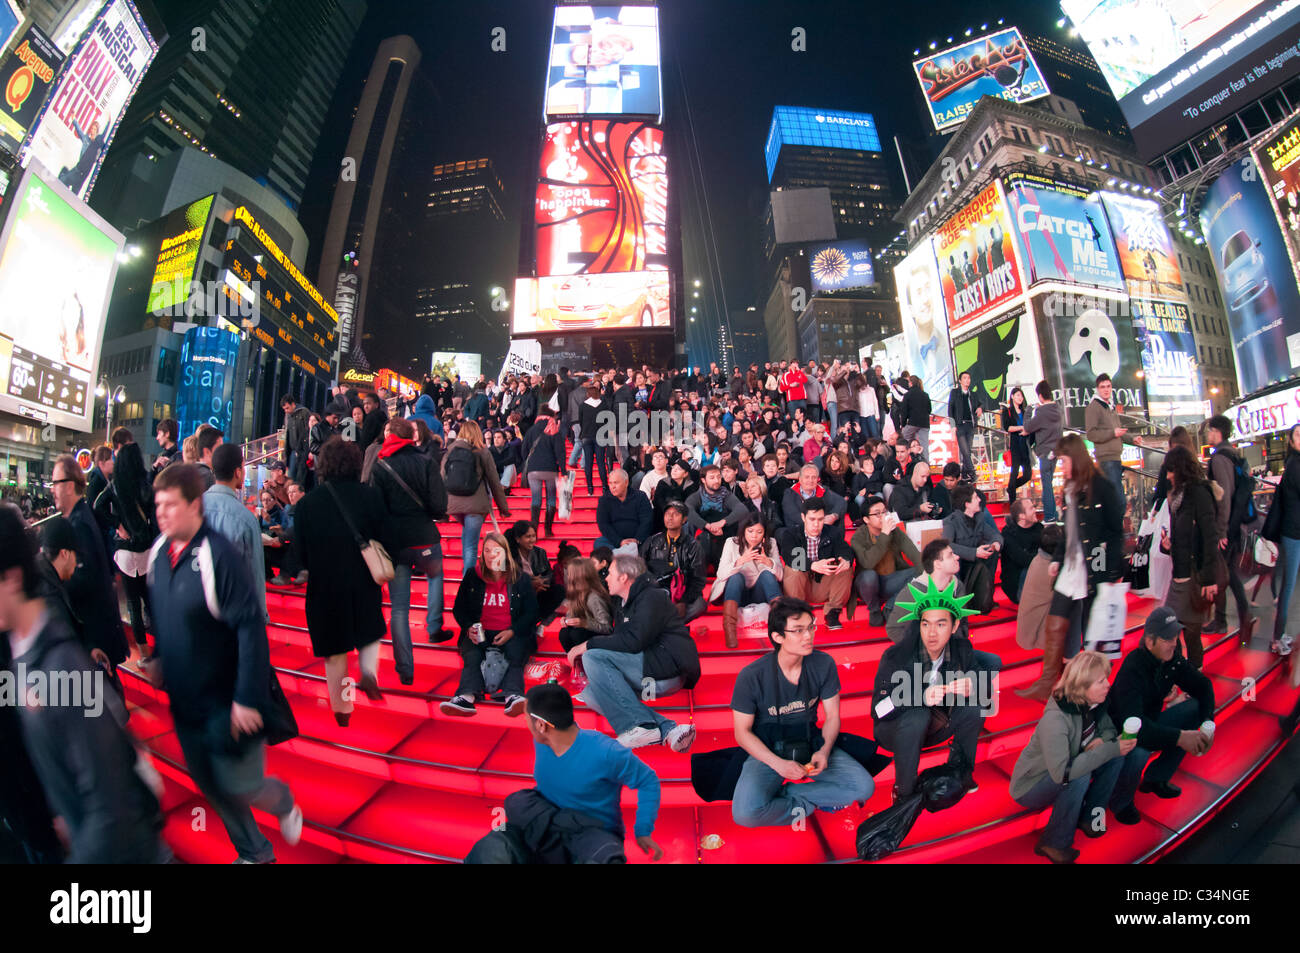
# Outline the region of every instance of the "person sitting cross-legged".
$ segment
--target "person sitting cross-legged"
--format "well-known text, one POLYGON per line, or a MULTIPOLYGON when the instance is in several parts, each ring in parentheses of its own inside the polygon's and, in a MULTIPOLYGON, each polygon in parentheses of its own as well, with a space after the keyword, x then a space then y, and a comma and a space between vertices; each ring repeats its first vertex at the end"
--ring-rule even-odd
MULTIPOLYGON (((685 500, 688 509, 690 526, 697 531, 702 554, 707 566, 717 566, 727 538, 746 514, 748 510, 738 497, 724 485, 721 468, 710 464, 702 469, 702 483, 699 490, 685 500)), ((665 526, 668 517, 665 512, 665 526)))
POLYGON ((829 630, 842 629, 840 614, 852 593, 854 551, 846 543, 840 525, 827 526, 825 506, 822 498, 814 496, 802 501, 801 522, 780 531, 777 536, 780 553, 786 567, 782 583, 784 594, 803 601, 825 604, 825 622, 829 630))
POLYGON ((781 595, 781 581, 784 576, 784 567, 776 541, 768 536, 767 526, 760 513, 750 513, 741 523, 735 536, 729 539, 724 547, 716 579, 710 594, 711 601, 723 600, 723 620, 724 640, 727 648, 735 648, 739 645, 737 632, 740 606, 770 602, 781 595))
POLYGON ((815 630, 813 607, 799 600, 782 597, 773 602, 768 621, 768 636, 774 651, 746 666, 737 676, 731 703, 735 740, 747 753, 733 797, 732 812, 735 822, 745 827, 780 826, 820 809, 830 813, 871 798, 875 782, 866 768, 835 744, 840 731, 840 682, 834 657, 814 648, 815 630), (825 718, 819 729, 817 724, 819 706, 824 706, 825 718))
POLYGON ((659 698, 681 688, 693 688, 701 675, 698 650, 666 591, 657 587, 640 557, 616 554, 608 572, 608 592, 622 602, 615 609, 615 625, 610 635, 596 636, 572 647, 567 654, 571 667, 581 657, 588 684, 580 699, 607 719, 624 747, 633 748, 661 742, 678 753, 688 750, 697 735, 694 724, 679 724, 644 703, 646 697, 659 698))
POLYGON ((650 537, 641 547, 641 555, 657 585, 670 593, 674 607, 685 624, 705 614, 707 607, 703 595, 707 579, 706 569, 699 539, 691 535, 684 525, 688 511, 686 505, 678 501, 672 501, 666 507, 664 513, 665 530, 650 537))
POLYGON ((921 571, 921 553, 902 527, 897 515, 888 511, 885 501, 879 497, 870 497, 864 507, 866 518, 853 535, 851 543, 859 568, 854 582, 860 601, 869 608, 869 624, 879 628, 886 624, 882 609, 921 571))

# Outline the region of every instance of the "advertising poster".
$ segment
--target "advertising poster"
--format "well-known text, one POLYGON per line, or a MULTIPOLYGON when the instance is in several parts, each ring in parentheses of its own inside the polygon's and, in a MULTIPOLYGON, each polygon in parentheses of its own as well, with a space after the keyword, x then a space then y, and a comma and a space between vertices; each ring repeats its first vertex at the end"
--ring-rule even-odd
POLYGON ((872 345, 859 348, 859 364, 865 367, 866 357, 870 357, 874 366, 884 368, 887 380, 893 381, 907 368, 908 347, 906 337, 901 333, 889 337, 872 345))
POLYGON ((204 239, 207 231, 208 219, 215 196, 210 195, 168 214, 165 220, 160 248, 151 285, 148 309, 152 315, 176 314, 176 305, 188 301, 204 239))
POLYGON ((1094 395, 1097 375, 1107 373, 1113 381, 1115 402, 1120 412, 1140 417, 1144 416, 1146 405, 1144 371, 1126 298, 1112 298, 1051 292, 1031 298, 1031 309, 1040 341, 1044 376, 1060 394, 1070 428, 1083 429, 1085 408, 1094 395))
POLYGON ((950 332, 954 336, 978 325, 1001 310, 1012 305, 1023 292, 1012 224, 1000 181, 994 180, 969 204, 937 229, 936 250, 950 332))
POLYGON ((1018 311, 1001 318, 968 338, 955 343, 953 349, 956 375, 968 372, 972 375, 972 390, 981 395, 987 410, 1007 403, 1011 388, 1020 386, 1028 398, 1044 375, 1040 348, 1034 321, 1027 318, 1024 311, 1018 311))
POLYGON ((444 352, 438 351, 432 353, 430 376, 444 376, 450 378, 455 375, 472 384, 477 381, 482 374, 482 355, 478 353, 444 352))
POLYGON ((1117 250, 1121 272, 1129 283, 1129 292, 1146 297, 1185 296, 1185 288, 1173 240, 1157 201, 1114 192, 1102 192, 1102 198, 1117 250))
POLYGON ((1255 147, 1255 157, 1272 199, 1279 225, 1286 240, 1294 269, 1300 261, 1300 115, 1291 119, 1279 132, 1255 147))
POLYGON ((1050 91, 1018 29, 1012 27, 914 61, 914 68, 936 130, 942 132, 961 124, 980 99, 987 95, 1015 102, 1027 102, 1048 95, 1050 91))
POLYGON ((1216 271, 1233 346, 1240 393, 1245 397, 1267 386, 1294 376, 1300 364, 1300 294, 1285 243, 1274 210, 1274 203, 1253 158, 1232 164, 1208 187, 1200 212, 1200 226, 1216 271))
POLYGON ((947 398, 954 382, 947 322, 945 318, 943 288, 934 253, 932 240, 927 238, 894 268, 894 276, 899 298, 902 333, 906 347, 903 361, 896 370, 890 368, 891 381, 903 370, 920 377, 933 402, 934 413, 942 416, 947 414, 947 398))
POLYGON ((33 158, 52 170, 63 184, 83 199, 89 192, 128 103, 158 49, 135 8, 128 0, 110 0, 72 51, 32 135, 25 159, 33 158))
POLYGON ((642 123, 597 120, 548 125, 542 148, 536 202, 536 254, 538 276, 654 270, 667 269, 667 232, 668 186, 662 130, 642 123))
POLYGON ((545 118, 602 114, 661 116, 662 106, 657 8, 653 6, 619 6, 557 5, 555 13, 552 39, 548 61, 545 118))
POLYGON ((1148 396, 1152 398, 1192 398, 1199 401, 1201 391, 1197 363, 1197 351, 1188 305, 1178 302, 1131 298, 1130 313, 1140 350, 1148 396))
POLYGON ((186 331, 182 346, 176 397, 176 416, 181 434, 194 433, 201 424, 208 424, 228 434, 232 416, 237 367, 241 338, 238 333, 215 327, 194 327, 186 331))
POLYGON ((98 365, 106 308, 124 238, 65 190, 41 177, 47 173, 35 166, 28 169, 14 193, 0 253, 0 387, 0 408, 80 430, 88 429, 93 400, 93 374, 98 365))
POLYGON ((66 58, 50 38, 30 22, 0 63, 0 87, 4 93, 0 108, 0 146, 17 155, 53 86, 53 82, 66 58))
POLYGON ((1008 196, 1030 283, 1048 280, 1069 282, 1120 291, 1125 289, 1118 263, 1118 254, 1098 195, 1042 176, 1017 173, 1007 178, 1008 196))
POLYGON ((1246 401, 1226 411, 1234 426, 1234 441, 1249 439, 1273 433, 1287 432, 1300 421, 1300 386, 1296 386, 1266 396, 1246 401))
POLYGON ((532 375, 539 374, 541 369, 541 343, 536 340, 512 340, 500 373, 497 379, 500 383, 512 375, 532 375))
POLYGON ((516 295, 513 332, 517 334, 546 333, 570 333, 595 330, 636 330, 642 328, 667 328, 671 326, 669 299, 669 280, 667 272, 635 272, 622 274, 582 275, 531 280, 531 288, 535 287, 535 298, 529 302, 516 295))
POLYGON ((874 284, 874 269, 871 249, 865 239, 813 245, 807 249, 814 293, 869 287, 874 284))

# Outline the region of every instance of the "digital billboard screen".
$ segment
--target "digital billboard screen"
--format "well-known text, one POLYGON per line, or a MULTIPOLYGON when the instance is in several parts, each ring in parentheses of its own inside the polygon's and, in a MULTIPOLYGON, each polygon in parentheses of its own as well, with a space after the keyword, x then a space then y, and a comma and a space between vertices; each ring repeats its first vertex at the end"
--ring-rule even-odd
POLYGON ((954 382, 943 289, 931 238, 927 238, 894 268, 894 276, 899 298, 902 333, 905 345, 905 359, 902 368, 921 378, 933 404, 933 412, 940 415, 947 414, 947 399, 954 382))
POLYGON ((1130 298, 1130 314, 1140 350, 1148 396, 1152 398, 1187 398, 1200 399, 1201 389, 1197 366, 1197 349, 1188 305, 1179 302, 1135 298, 1130 298))
POLYGON ((1164 221, 1160 206, 1154 200, 1112 192, 1102 192, 1102 200, 1115 242, 1121 272, 1127 280, 1132 293, 1148 297, 1182 296, 1185 292, 1181 270, 1171 234, 1164 221))
POLYGON ((813 146, 881 153, 879 134, 872 114, 818 109, 808 107, 778 106, 774 110, 765 149, 765 156, 769 183, 772 178, 783 145, 813 146))
POLYGON ((106 309, 125 238, 35 164, 27 170, 13 194, 11 207, 0 242, 0 383, 0 409, 78 430, 87 431, 93 406, 94 373, 98 366, 106 309))
POLYGON ((1051 93, 1018 29, 1010 28, 916 60, 913 65, 936 130, 942 132, 960 125, 982 97, 986 95, 1021 103, 1039 99, 1051 93))
POLYGON ((865 240, 852 240, 810 246, 807 250, 814 292, 820 292, 869 287, 875 283, 871 248, 865 240))
POLYGON ((1040 347, 1034 320, 1020 309, 1001 317, 969 337, 954 343, 953 353, 956 376, 970 372, 972 389, 985 397, 985 404, 1001 405, 1008 402, 1010 390, 1020 386, 1028 396, 1044 376, 1040 347))
POLYGON ((950 331, 955 334, 977 325, 1014 302, 1024 291, 1012 226, 1000 181, 994 179, 973 201, 938 228, 936 249, 950 331))
POLYGON ((547 120, 563 117, 595 115, 628 115, 661 118, 662 112, 661 73, 657 7, 643 5, 557 5, 548 62, 544 113, 547 120))
POLYGON ((1300 37, 1300 3, 1295 0, 1063 0, 1061 5, 1088 46, 1120 105, 1142 157, 1147 160, 1238 110, 1300 72, 1296 44, 1300 37))
POLYGON ((1272 199, 1277 219, 1290 251, 1293 265, 1300 262, 1300 115, 1293 118, 1274 134, 1256 145, 1255 156, 1272 199))
POLYGON ((1097 193, 1035 174, 1014 173, 1006 178, 1008 194, 1030 284, 1049 279, 1123 291, 1125 286, 1118 264, 1118 253, 1097 193))
POLYGON ((172 313, 175 306, 188 300, 204 240, 215 195, 210 195, 170 212, 164 220, 160 247, 151 284, 148 309, 151 314, 172 313))
POLYGON ((517 282, 512 334, 565 333, 671 327, 668 274, 664 272, 633 272, 612 274, 547 277, 536 279, 521 279, 517 282))
POLYGON ((66 58, 51 39, 30 22, 0 63, 0 89, 4 90, 3 100, 0 104, 0 146, 17 155, 53 86, 53 82, 66 58))
POLYGON ((158 49, 134 5, 126 0, 109 0, 73 49, 31 137, 24 159, 33 158, 55 172, 59 180, 83 199, 91 190, 100 166, 138 84, 158 49))
POLYGON ((543 276, 666 269, 668 185, 662 130, 644 123, 594 120, 553 124, 547 127, 541 154, 535 213, 537 274, 543 276))
POLYGON ((241 342, 240 334, 218 327, 193 327, 186 331, 183 341, 180 360, 180 371, 176 394, 176 418, 181 434, 192 434, 204 423, 228 434, 232 418, 237 366, 241 342))
POLYGON ((1215 268, 1233 345, 1240 393, 1245 396, 1293 376, 1300 365, 1300 295, 1285 242, 1274 211, 1273 199, 1252 156, 1231 164, 1209 185, 1200 210, 1201 231, 1215 268))

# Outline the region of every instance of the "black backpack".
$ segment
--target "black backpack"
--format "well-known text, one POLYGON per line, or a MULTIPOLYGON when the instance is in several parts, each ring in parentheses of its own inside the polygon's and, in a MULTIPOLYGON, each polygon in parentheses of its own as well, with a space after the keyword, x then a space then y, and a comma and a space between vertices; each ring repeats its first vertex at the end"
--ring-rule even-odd
POLYGON ((448 494, 459 496, 473 496, 478 490, 480 483, 480 477, 477 459, 473 451, 465 444, 453 448, 446 454, 444 470, 444 483, 448 494))
POLYGON ((1233 466, 1234 476, 1234 489, 1229 511, 1228 528, 1228 538, 1234 538, 1244 525, 1248 525, 1257 519, 1258 513, 1254 500, 1254 495, 1257 481, 1245 467, 1241 459, 1234 454, 1228 454, 1233 466))

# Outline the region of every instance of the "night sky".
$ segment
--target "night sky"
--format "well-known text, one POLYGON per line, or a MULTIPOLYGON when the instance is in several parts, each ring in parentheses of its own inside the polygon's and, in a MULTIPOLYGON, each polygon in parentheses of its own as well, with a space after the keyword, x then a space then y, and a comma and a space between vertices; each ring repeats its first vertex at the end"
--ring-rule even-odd
MULTIPOLYGON (((704 192, 721 263, 722 289, 703 259, 701 191, 680 160, 669 171, 681 205, 685 277, 705 279, 702 320, 690 326, 689 344, 716 338, 716 318, 724 308, 731 312, 762 303, 757 282, 762 213, 768 183, 762 154, 774 104, 788 104, 874 113, 888 163, 902 185, 892 135, 920 141, 930 132, 911 67, 913 50, 964 38, 964 31, 1003 18, 1008 25, 1066 40, 1054 23, 1061 13, 1051 0, 1010 2, 786 3, 763 0, 666 0, 660 4, 666 126, 685 129, 687 103, 702 167, 704 192), (807 52, 791 51, 792 28, 807 30, 807 52)), ((432 111, 439 144, 427 163, 487 154, 497 164, 506 190, 505 214, 517 223, 531 207, 532 157, 542 118, 543 74, 553 6, 548 2, 418 3, 373 0, 346 66, 318 147, 300 217, 315 250, 322 240, 333 187, 359 91, 380 39, 400 32, 413 36, 423 51, 423 65, 438 93, 437 101, 407 106, 432 111), (490 46, 493 27, 506 29, 507 51, 493 52, 490 46)), ((514 254, 500 261, 500 283, 510 288, 518 266, 514 254)))

